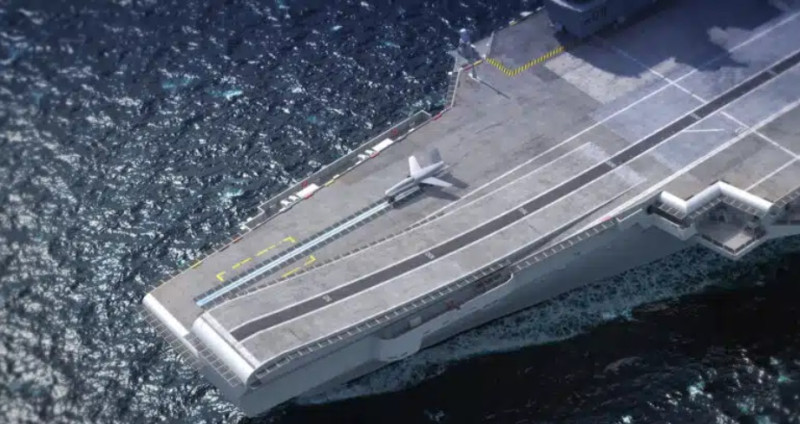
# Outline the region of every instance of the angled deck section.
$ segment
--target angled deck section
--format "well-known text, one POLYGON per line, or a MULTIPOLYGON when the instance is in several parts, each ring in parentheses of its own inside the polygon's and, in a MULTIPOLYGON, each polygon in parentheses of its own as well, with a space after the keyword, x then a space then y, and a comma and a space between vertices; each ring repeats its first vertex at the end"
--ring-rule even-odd
MULTIPOLYGON (((587 40, 513 75, 485 62, 477 66, 478 81, 462 73, 456 80, 453 108, 421 127, 286 212, 279 215, 224 254, 154 292, 154 296, 188 329, 197 320, 213 330, 254 369, 270 370, 296 356, 376 329, 514 264, 536 265, 552 249, 566 249, 582 240, 583 231, 608 231, 616 221, 603 219, 652 201, 664 191, 684 202, 720 181, 777 205, 799 192, 800 124, 800 18, 796 10, 781 10, 757 0, 734 0, 722 11, 714 1, 686 1, 656 12, 631 27, 587 40), (383 191, 406 175, 409 154, 424 158, 432 147, 438 148, 450 168, 451 189, 428 189, 397 206, 383 207, 369 219, 267 270, 260 254, 274 258, 310 243, 350 218, 380 206, 383 191), (198 304, 198 299, 256 273, 262 273, 217 302, 198 304)), ((562 43, 544 30, 544 16, 536 15, 494 35, 488 55, 496 62, 521 67, 562 43)))

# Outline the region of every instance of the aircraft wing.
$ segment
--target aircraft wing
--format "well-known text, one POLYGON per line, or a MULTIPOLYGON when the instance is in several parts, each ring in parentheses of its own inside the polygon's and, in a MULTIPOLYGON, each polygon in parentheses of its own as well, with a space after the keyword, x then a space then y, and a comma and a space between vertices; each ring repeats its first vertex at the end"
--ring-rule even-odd
POLYGON ((451 187, 452 185, 451 183, 444 181, 434 177, 429 177, 420 181, 420 184, 421 183, 434 186, 445 187, 451 187))

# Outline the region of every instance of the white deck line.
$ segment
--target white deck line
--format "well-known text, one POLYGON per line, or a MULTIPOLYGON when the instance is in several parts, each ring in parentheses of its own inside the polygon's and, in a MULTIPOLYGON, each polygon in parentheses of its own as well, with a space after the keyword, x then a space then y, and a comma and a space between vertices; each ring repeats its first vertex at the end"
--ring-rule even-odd
MULTIPOLYGON (((800 156, 789 149, 773 140, 757 130, 753 130, 753 134, 766 141, 790 156, 795 159, 800 158, 800 156)), ((749 126, 728 113, 723 111, 721 114, 735 123, 745 128, 749 128, 749 126)), ((774 79, 770 81, 771 83, 774 79)))
MULTIPOLYGON (((447 213, 453 213, 473 204, 505 188, 523 178, 530 176, 534 173, 542 171, 551 166, 556 166, 558 162, 584 149, 586 149, 592 146, 592 142, 581 144, 581 145, 559 156, 535 169, 534 169, 518 178, 487 192, 484 194, 466 202, 462 203, 456 203, 456 206, 447 213)), ((472 193, 481 189, 479 188, 462 196, 459 200, 466 198, 472 193)), ((430 224, 435 221, 430 221, 415 228, 420 228, 430 224)), ((375 244, 375 246, 393 239, 394 237, 375 244)), ((608 154, 609 157, 603 160, 608 160, 614 154, 608 154)), ((428 219, 432 214, 419 220, 428 219)), ((436 213, 446 208, 440 208, 436 213)), ((450 204, 447 207, 454 205, 450 204)))
MULTIPOLYGON (((271 358, 260 363, 259 367, 273 359, 307 345, 312 344, 344 330, 358 324, 360 322, 351 322, 351 323, 310 341, 304 343, 300 346, 283 351, 275 355, 271 358)), ((590 186, 587 185, 564 196, 549 204, 545 207, 515 222, 511 226, 518 224, 526 224, 529 220, 534 219, 536 215, 568 198, 573 194, 590 186)), ((457 253, 462 249, 467 248, 497 233, 497 232, 489 234, 462 247, 449 253, 412 270, 411 272, 431 266, 440 260, 451 256, 457 253)), ((301 315, 276 325, 262 330, 240 341, 240 346, 245 350, 243 346, 248 340, 259 335, 264 331, 276 329, 280 327, 304 318, 306 315, 301 315)), ((407 273, 394 277, 367 289, 359 293, 365 293, 390 283, 395 280, 404 277, 407 273)), ((610 198, 615 198, 624 194, 634 188, 639 184, 628 185, 610 198)), ((368 321, 386 313, 386 309, 376 314, 359 321, 361 322, 368 321)), ((496 260, 491 260, 475 268, 471 273, 486 266, 496 260)), ((331 303, 314 310, 314 312, 329 308, 337 304, 331 303)), ((591 183, 595 183, 599 182, 610 174, 609 173, 591 183)), ((537 240, 547 236, 550 233, 543 233, 537 240)), ((430 292, 440 289, 442 285, 433 288, 430 292)), ((524 249, 526 246, 521 246, 517 250, 524 249)), ((591 205, 587 208, 590 210, 595 206, 591 205)), ((452 283, 452 281, 441 284, 446 285, 452 283)), ((584 211, 580 213, 585 213, 589 211, 584 211)), ((557 226, 564 224, 557 224, 557 226)))
MULTIPOLYGON (((472 194, 492 184, 550 152, 601 125, 622 113, 623 113, 649 98, 659 93, 672 85, 681 90, 694 97, 703 103, 707 103, 706 101, 680 86, 677 82, 684 79, 698 71, 697 67, 689 71, 674 81, 651 69, 619 48, 607 43, 619 53, 626 56, 644 68, 649 70, 667 82, 667 85, 659 88, 633 102, 601 120, 546 150, 486 183, 461 197, 463 199, 468 198, 472 194)), ((793 20, 800 15, 800 10, 779 22, 733 47, 725 53, 717 55, 705 62, 701 66, 711 63, 727 54, 736 50, 762 37, 777 28, 793 20)), ((255 277, 249 276, 213 294, 213 299, 207 300, 210 295, 196 302, 200 307, 240 286, 255 277)), ((505 187, 504 185, 481 196, 466 203, 460 204, 452 211, 455 211, 486 197, 505 187)), ((547 166, 573 152, 578 149, 577 148, 541 166, 540 168, 547 166)), ((424 219, 437 214, 449 208, 453 205, 445 205, 445 206, 423 218, 424 219)), ((664 126, 653 132, 653 134, 678 120, 676 120, 664 126)), ((370 249, 365 249, 362 251, 367 251, 370 249)), ((427 223, 422 226, 430 224, 427 223)))
MULTIPOLYGON (((707 100, 662 74, 639 60, 634 56, 623 49, 597 36, 593 37, 597 39, 619 54, 629 59, 641 67, 682 91, 696 99, 704 103, 708 102, 707 100)), ((753 133, 794 158, 800 158, 797 154, 758 131, 754 131, 753 133)), ((726 111, 719 111, 719 114, 744 128, 749 128, 749 126, 726 111)), ((747 96, 741 96, 724 107, 726 108, 747 96)), ((773 78, 762 87, 765 87, 775 82, 777 78, 773 78)), ((698 132, 703 131, 710 132, 716 130, 697 130, 698 132)), ((741 84, 734 85, 734 88, 741 84)), ((748 77, 745 81, 750 80, 748 77)))
MULTIPOLYGON (((523 178, 527 177, 536 172, 539 172, 551 166, 555 166, 559 161, 581 150, 588 148, 594 144, 591 141, 578 146, 531 171, 509 182, 470 200, 463 203, 456 203, 455 207, 446 213, 452 213, 467 207, 496 193, 523 178)), ((464 199, 468 197, 473 193, 482 189, 493 183, 530 162, 530 161, 542 156, 555 148, 551 148, 525 163, 522 164, 476 189, 471 192, 466 194, 459 199, 464 199)), ((685 115, 683 115, 653 131, 635 143, 625 147, 614 153, 608 154, 608 157, 592 166, 595 166, 606 161, 617 153, 636 144, 680 120, 685 115)), ((347 255, 346 257, 352 257, 359 254, 368 252, 372 248, 391 242, 397 237, 401 236, 407 232, 401 232, 372 245, 365 249, 360 250, 347 255)), ((454 204, 450 204, 419 220, 426 219, 450 207, 454 204)), ((436 220, 431 220, 413 229, 415 230, 432 224, 436 220)), ((319 268, 335 265, 338 260, 326 263, 319 268)), ((251 293, 246 293, 246 296, 271 287, 271 285, 261 288, 251 293)), ((573 136, 556 146, 563 145, 577 136, 573 136)), ((585 133, 598 125, 594 125, 581 132, 585 133)), ((669 86, 665 86, 655 92, 651 93, 646 98, 669 86)), ((540 196, 556 188, 556 186, 540 194, 540 196)), ((629 106, 633 106, 637 101, 629 106)), ((692 124, 689 128, 696 124, 692 124)))
POLYGON ((795 158, 788 161, 784 164, 765 176, 754 183, 745 190, 749 191, 753 189, 778 173, 789 166, 798 161, 798 158, 795 158))
MULTIPOLYGON (((548 153, 612 119, 625 111, 668 88, 672 84, 668 84, 644 96, 583 130, 515 167, 464 195, 462 198, 467 198, 473 193, 483 189, 493 184, 548 153)), ((691 70, 674 81, 676 83, 696 73, 699 69, 724 57, 728 54, 737 50, 761 38, 776 29, 794 20, 800 15, 800 11, 798 11, 747 39, 703 63, 697 68, 691 70)), ((445 205, 422 219, 426 219, 448 209, 450 205, 445 205)))
MULTIPOLYGON (((594 38, 618 54, 628 59, 638 65, 645 70, 651 73, 664 81, 669 85, 673 86, 678 89, 691 96, 695 99, 703 103, 707 103, 708 101, 689 90, 678 84, 677 81, 682 80, 683 76, 677 80, 674 81, 647 65, 625 50, 607 40, 606 40, 596 35, 592 37, 594 38)), ((693 69, 694 72, 697 69, 693 69)))
MULTIPOLYGON (((571 151, 524 175, 528 176, 532 173, 552 165, 557 161, 566 157, 571 153, 591 146, 591 143, 584 143, 571 151)), ((684 118, 685 115, 682 115, 672 121, 655 130, 646 136, 641 138, 635 143, 629 145, 620 150, 621 151, 632 147, 667 127, 684 118)), ((494 190, 465 204, 460 205, 453 211, 455 211, 481 199, 502 189, 524 177, 522 176, 505 185, 501 186, 494 190)), ((440 243, 444 243, 476 229, 486 222, 482 222, 440 243)), ((676 136, 677 133, 633 158, 629 162, 647 153, 676 136)), ((365 254, 375 247, 393 239, 391 238, 381 243, 376 244, 366 249, 361 250, 348 257, 354 257, 361 254, 365 254)), ((566 184, 567 180, 557 185, 553 186, 536 196, 540 197, 566 184)), ((264 316, 273 314, 278 311, 270 311, 269 313, 253 318, 238 325, 234 329, 261 318, 264 316)), ((610 154, 608 158, 601 159, 586 169, 590 169, 607 161, 614 155, 610 154)), ((518 204, 506 212, 518 209, 532 199, 524 199, 518 204)), ((356 279, 332 288, 325 292, 327 293, 340 287, 352 284, 356 279)), ((245 295, 249 297, 272 286, 267 286, 245 295)), ((292 307, 307 300, 305 299, 296 303, 285 306, 282 310, 292 307)), ((394 262, 376 271, 369 275, 379 272, 394 265, 394 262)), ((415 252, 399 261, 406 261, 420 252, 415 252)), ((426 223, 414 229, 417 230, 435 221, 431 221, 426 223)), ((686 128, 690 128, 703 121, 698 121, 686 128)), ((329 266, 337 262, 332 262, 324 266, 329 266)), ((363 275, 357 279, 363 278, 363 275)))
MULTIPOLYGON (((640 139, 636 142, 626 147, 622 150, 632 147, 639 143, 643 140, 647 138, 680 120, 686 116, 682 115, 665 125, 652 132, 646 136, 640 139)), ((674 135, 662 141, 656 145, 645 151, 628 161, 629 164, 636 159, 648 153, 659 146, 675 137, 683 132, 683 131, 674 135)), ((636 104, 640 102, 644 99, 657 93, 669 86, 673 85, 677 86, 676 82, 669 82, 668 84, 650 94, 635 102, 622 109, 624 110, 628 110, 636 104)), ((725 91, 730 91, 752 79, 762 71, 756 71, 754 74, 742 81, 729 88, 725 91)), ((240 324, 231 331, 248 323, 259 319, 265 316, 270 315, 277 311, 270 311, 270 312, 253 318, 240 324)), ((505 187, 506 185, 504 185, 474 200, 469 203, 460 205, 454 210, 457 210, 488 195, 497 191, 505 187)), ((357 280, 351 280, 347 282, 332 288, 327 291, 319 294, 328 293, 333 290, 351 284, 357 280)), ((460 236, 473 230, 484 223, 481 223, 477 225, 443 242, 443 243, 460 236)), ((539 194, 537 197, 544 195, 549 192, 558 188, 567 182, 565 181, 539 194)), ((689 126, 683 130, 689 129, 695 126, 700 123, 705 121, 710 118, 713 114, 708 116, 701 120, 697 121, 689 126)), ((371 248, 379 244, 376 244, 367 248, 355 253, 353 256, 368 252, 371 248)), ((300 303, 301 303, 308 299, 304 299, 304 300, 288 305, 281 309, 282 310, 295 306, 300 303)), ((546 166, 550 165, 557 160, 564 157, 569 153, 567 153, 542 166, 542 168, 546 166)), ((529 201, 531 199, 526 199, 515 207, 510 209, 511 210, 517 209, 529 201)), ((583 228, 574 234, 576 234, 586 230, 585 229, 597 224, 599 221, 591 224, 583 228)), ((247 294, 247 296, 254 295, 264 289, 270 288, 270 286, 264 287, 252 293, 247 294)), ((580 134, 584 133, 600 124, 600 122, 595 124, 584 130, 580 134)), ((417 255, 420 252, 416 252, 400 260, 403 261, 417 255)), ((394 265, 395 264, 391 264, 372 273, 374 274, 381 271, 394 265)), ((693 69, 678 80, 683 78, 696 71, 698 69, 693 69)), ((776 63, 781 61, 795 53, 790 53, 779 60, 774 63, 776 63)), ((746 95, 736 99, 727 105, 725 107, 736 102, 737 101, 746 96, 746 95)), ((575 151, 591 143, 586 143, 572 150, 575 151)), ((590 166, 592 167, 596 166, 606 161, 607 159, 598 162, 594 165, 590 166)), ((417 229, 421 228, 431 223, 427 223, 422 226, 417 228, 417 229)), ((575 135, 566 140, 574 139, 576 137, 575 135)), ((526 176, 533 172, 537 171, 535 169, 526 175, 526 176)), ((751 129, 746 129, 748 135, 751 129)), ((800 12, 799 12, 793 16, 797 16, 800 15, 800 12)), ((442 208, 441 207, 440 211, 446 208, 446 206, 442 208)), ((762 86, 756 89, 761 89, 765 86, 762 86)), ((682 168, 682 170, 678 172, 686 172, 682 168)), ((709 102, 702 102, 703 105, 709 102)), ((523 164, 514 169, 520 168, 523 164)), ((536 157, 538 157, 545 153, 542 153, 536 157)), ((467 194, 461 198, 469 196, 467 194)), ((479 190, 479 189, 473 190, 473 192, 479 190)), ((727 146, 727 143, 723 145, 723 146, 727 146)), ((502 176, 495 179, 496 180, 502 177, 502 176)), ((665 78, 666 81, 670 81, 669 80, 665 78)), ((564 144, 563 142, 558 145, 564 144)), ((485 187, 488 183, 487 184, 481 187, 485 187)), ((513 181, 507 184, 513 183, 513 181)), ((565 195, 569 197, 569 194, 565 195)), ((389 242, 389 239, 385 240, 389 242)), ((552 148, 547 151, 554 149, 552 148)), ((364 276, 358 277, 363 278, 364 276)), ((687 92, 687 94, 692 94, 687 92)))
MULTIPOLYGON (((736 137, 689 164, 660 183, 656 184, 643 193, 624 203, 619 207, 611 211, 607 216, 614 216, 637 203, 641 202, 646 196, 652 196, 656 190, 660 189, 684 174, 689 170, 750 134, 754 134, 758 129, 768 124, 800 104, 800 98, 794 102, 786 106, 753 126, 742 125, 745 131, 736 137)), ((770 28, 771 30, 792 20, 800 15, 800 11, 798 11, 788 17, 775 26, 770 28)), ((788 54, 763 69, 768 69, 772 66, 799 52, 800 48, 788 54)), ((576 234, 598 224, 602 220, 597 220, 579 230, 576 234)), ((724 107, 729 107, 751 94, 747 94, 735 99, 724 107)), ((759 72, 755 74, 728 89, 731 90, 755 77, 759 72)), ((775 78, 763 85, 759 87, 751 93, 762 89, 775 81, 775 78)), ((674 85, 679 88, 678 82, 682 77, 668 85, 674 85)), ((730 52, 742 45, 740 44, 731 49, 730 52)), ((703 119, 704 120, 714 115, 713 114, 703 119)), ((792 153, 793 158, 798 156, 792 153)), ((746 41, 752 41, 752 39, 746 41)))
MULTIPOLYGON (((512 181, 466 203, 461 204, 449 213, 452 213, 492 195, 523 178, 529 176, 534 173, 555 165, 561 160, 578 151, 589 148, 592 144, 590 143, 585 143, 562 155, 521 177, 512 181)), ((368 253, 370 249, 388 243, 393 242, 395 238, 402 236, 409 232, 405 231, 385 239, 366 248, 354 252, 350 252, 337 260, 328 262, 315 269, 316 270, 324 269, 326 267, 338 265, 338 261, 368 253)), ((437 221, 433 220, 412 229, 417 230, 426 226, 431 225, 437 221)), ((274 287, 270 285, 260 288, 252 293, 242 294, 249 295, 267 289, 274 287)), ((558 186, 549 189, 539 194, 541 196, 558 187, 558 186)), ((609 158, 604 158, 599 163, 605 162, 609 158)), ((520 206, 516 206, 510 210, 518 209, 520 206)), ((294 279, 288 279, 281 282, 290 281, 294 279)), ((529 200, 525 200, 522 204, 526 203, 529 200)), ((401 260, 407 260, 410 256, 403 259, 401 260)), ((462 235, 460 234, 454 237, 462 235)))
MULTIPOLYGON (((662 91, 672 84, 669 84, 654 91, 621 109, 609 116, 565 140, 533 158, 532 158, 520 165, 478 188, 464 196, 465 197, 469 196, 472 193, 486 187, 504 177, 510 174, 556 148, 572 140, 604 123, 610 119, 630 109, 650 97, 662 91)), ((782 21, 776 24, 727 51, 725 54, 752 42, 778 27, 795 19, 800 13, 800 12, 796 12, 782 21)), ((765 120, 748 130, 744 133, 748 134, 754 131, 755 128, 765 125, 767 120, 765 120)), ((676 80, 676 82, 681 80, 698 71, 697 69, 693 69, 676 80)), ((681 170, 678 174, 674 174, 673 177, 667 180, 671 181, 679 175, 685 173, 685 171, 694 166, 689 166, 681 170)), ((713 62, 723 55, 721 55, 718 55, 706 63, 713 62)), ((446 206, 430 215, 436 214, 443 210, 448 209, 448 206, 446 206)), ((697 160, 693 163, 696 164, 708 157, 705 157, 697 160)), ((666 181, 656 185, 662 187, 667 183, 666 181)), ((637 158, 642 155, 648 153, 651 149, 648 150, 637 156, 637 158)), ((733 140, 737 141, 745 135, 743 134, 733 140)), ((571 193, 561 198, 554 203, 571 195, 571 193)), ((723 148, 733 143, 729 142, 721 148, 723 148)), ((645 191, 645 193, 653 191, 653 188, 645 191)), ((721 151, 723 149, 719 148, 715 152, 721 151)), ((779 116, 783 113, 779 113, 774 116, 779 116)), ((662 143, 670 139, 671 137, 666 140, 662 141, 662 143)), ((642 197, 641 193, 640 195, 636 197, 642 197)))
MULTIPOLYGON (((396 263, 405 261, 413 257, 418 255, 421 251, 416 251, 397 261, 391 263, 369 274, 357 277, 323 292, 319 293, 313 296, 320 296, 331 292, 341 287, 349 285, 362 278, 378 273, 395 265, 396 263)), ((228 331, 232 331, 251 322, 275 313, 295 306, 308 300, 306 298, 297 302, 284 306, 282 309, 270 311, 262 315, 257 316, 241 323, 228 331)), ((424 249, 427 250, 446 243, 452 240, 472 231, 485 224, 488 221, 483 221, 466 230, 451 237, 445 240, 440 240, 438 244, 424 249)), ((552 186, 534 197, 537 198, 557 189, 568 182, 570 180, 565 180, 559 184, 552 186)), ((531 200, 531 198, 527 198, 522 200, 516 205, 506 210, 503 214, 513 211, 518 209, 531 200)), ((372 247, 379 245, 377 244, 353 254, 351 257, 367 253, 372 247)), ((606 162, 608 158, 597 161, 594 165, 589 166, 589 169, 606 162)), ((246 295, 251 296, 272 286, 267 286, 246 295)), ((585 148, 589 143, 578 147, 574 150, 585 148)), ((418 230, 426 225, 429 225, 432 221, 414 229, 418 230)), ((574 192, 571 192, 561 198, 565 198, 574 192)), ((331 262, 325 266, 334 264, 336 262, 331 262)), ((455 250, 452 253, 459 251, 455 250)))
MULTIPOLYGON (((682 168, 682 169, 675 173, 616 208, 611 211, 607 216, 615 216, 636 204, 641 202, 648 197, 652 197, 655 193, 676 179, 706 160, 716 155, 723 150, 747 136, 753 131, 770 123, 794 108, 800 105, 800 98, 755 125, 751 128, 746 130, 737 136, 682 168)), ((580 230, 576 234, 600 223, 602 218, 593 222, 580 230)))
MULTIPOLYGON (((646 150, 631 159, 626 163, 630 163, 639 158, 649 153, 661 145, 682 133, 680 132, 663 140, 659 143, 646 150)), ((671 122, 654 131, 650 134, 640 139, 636 142, 624 148, 623 150, 631 148, 661 130, 684 118, 686 115, 682 115, 671 122)), ((278 311, 270 311, 270 312, 250 319, 229 330, 232 331, 246 324, 272 314, 278 311)), ((439 243, 442 244, 469 232, 474 230, 484 224, 486 222, 482 222, 467 230, 439 243)), ((339 288, 351 284, 361 278, 366 276, 360 276, 358 278, 339 285, 317 295, 315 296, 323 295, 339 288)), ((559 188, 570 180, 566 180, 557 185, 553 186, 547 190, 537 195, 535 198, 543 196, 550 192, 559 188)), ((369 275, 379 272, 392 266, 397 262, 401 262, 407 260, 421 252, 414 252, 414 253, 400 260, 386 266, 376 271, 369 275)), ((554 202, 546 206, 547 207, 563 199, 568 197, 575 192, 582 189, 587 185, 584 185, 560 198, 554 202)), ((518 209, 533 199, 525 199, 520 203, 506 211, 512 211, 518 209)), ((285 306, 279 310, 283 310, 295 306, 308 300, 307 298, 302 300, 285 306)), ((607 161, 609 159, 603 159, 598 161, 594 165, 590 165, 587 169, 593 168, 607 161)), ((701 120, 695 122, 686 128, 690 128, 702 122, 707 119, 712 115, 701 120)), ((357 255, 369 251, 369 249, 365 249, 354 254, 357 255)), ((265 287, 247 295, 253 295, 268 287, 265 287)), ((574 150, 576 150, 591 143, 587 143, 584 145, 580 146, 574 150)), ((251 337, 255 336, 258 332, 250 336, 251 337)), ((618 169, 616 167, 612 172, 618 169)), ((450 253, 458 252, 456 250, 450 253)), ((591 184, 595 181, 593 181, 588 184, 591 184)), ((378 284, 380 285, 386 282, 378 284)))
POLYGON ((723 132, 726 130, 724 129, 720 129, 716 128, 714 129, 702 129, 688 130, 684 130, 684 133, 706 133, 719 132, 723 132))

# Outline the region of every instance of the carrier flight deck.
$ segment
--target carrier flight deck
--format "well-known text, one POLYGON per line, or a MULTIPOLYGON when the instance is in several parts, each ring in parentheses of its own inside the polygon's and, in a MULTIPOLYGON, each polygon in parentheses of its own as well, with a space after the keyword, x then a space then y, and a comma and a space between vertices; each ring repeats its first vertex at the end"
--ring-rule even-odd
POLYGON ((800 85, 800 9, 797 1, 732 0, 719 7, 717 1, 664 1, 622 25, 579 38, 553 30, 553 13, 537 12, 474 43, 478 60, 456 59, 444 110, 434 116, 421 112, 262 206, 232 242, 156 287, 143 300, 153 322, 229 398, 249 414, 257 414, 298 395, 350 380, 472 327, 580 286, 698 244, 736 260, 768 239, 800 234, 800 85), (411 157, 423 168, 441 158, 447 168, 435 175, 447 186, 414 183, 400 196, 387 197, 386 191, 414 173, 411 157))

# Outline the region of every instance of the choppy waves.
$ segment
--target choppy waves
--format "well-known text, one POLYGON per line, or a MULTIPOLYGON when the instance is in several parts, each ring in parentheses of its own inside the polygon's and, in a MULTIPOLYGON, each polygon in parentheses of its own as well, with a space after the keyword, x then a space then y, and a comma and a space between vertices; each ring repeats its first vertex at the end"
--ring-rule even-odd
MULTIPOLYGON (((247 0, 226 2, 132 0, 71 2, 72 1, 0 1, 0 327, 0 422, 232 422, 242 417, 178 358, 137 316, 138 305, 148 287, 226 237, 265 198, 414 111, 441 105, 456 29, 465 26, 483 35, 525 10, 533 9, 535 2, 394 2, 389 4, 361 1, 320 2, 247 0)), ((265 420, 349 422, 366 415, 381 423, 403 418, 412 422, 512 422, 527 417, 581 417, 544 402, 521 398, 513 376, 536 372, 536 379, 552 378, 537 356, 551 348, 582 349, 581 338, 617 321, 631 320, 638 305, 699 291, 707 285, 730 281, 730 265, 707 253, 693 252, 582 290, 468 333, 308 403, 344 398, 356 403, 292 407, 265 420), (454 408, 465 387, 461 379, 478 379, 489 372, 483 361, 493 361, 491 371, 504 374, 508 387, 472 407, 454 408), (432 403, 407 397, 421 389, 449 393, 432 403), (407 410, 402 414, 381 409, 387 396, 407 410), (688 257, 702 266, 689 270, 680 267, 688 257), (373 400, 351 398, 386 392, 373 400), (532 359, 505 359, 518 353, 532 359)), ((742 352, 734 354, 732 387, 759 387, 766 395, 710 397, 710 388, 730 382, 701 364, 677 370, 692 376, 688 380, 663 376, 663 385, 687 383, 666 401, 662 390, 641 401, 655 405, 668 417, 692 410, 699 416, 732 416, 725 404, 756 417, 776 408, 796 414, 779 392, 796 380, 797 364, 785 357, 763 366, 742 352)), ((771 263, 798 249, 795 240, 767 248, 749 264, 771 263)), ((592 407, 622 423, 627 414, 602 408, 602 400, 592 407)), ((611 368, 628 370, 647 360, 630 359, 611 368)), ((639 378, 664 370, 645 368, 639 378)), ((631 355, 604 361, 603 367, 631 355)))
POLYGON ((117 1, 0 1, 0 224, 0 359, 0 422, 81 422, 226 421, 236 415, 207 384, 182 365, 135 313, 147 287, 228 235, 260 201, 417 109, 435 107, 441 100, 455 23, 485 31, 525 7, 523 3, 506 5, 420 4, 386 7, 358 1, 311 4, 284 2, 117 1))

